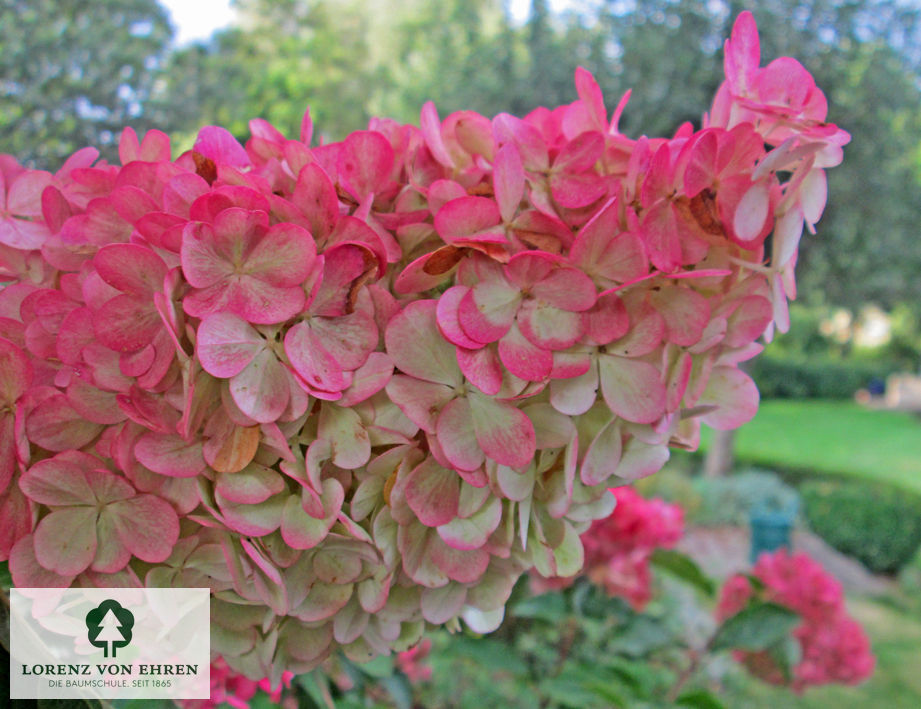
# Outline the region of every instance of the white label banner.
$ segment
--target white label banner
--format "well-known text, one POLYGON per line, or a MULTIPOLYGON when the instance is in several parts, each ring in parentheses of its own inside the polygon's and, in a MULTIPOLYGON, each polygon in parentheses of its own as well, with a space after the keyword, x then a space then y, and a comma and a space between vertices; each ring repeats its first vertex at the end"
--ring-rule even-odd
POLYGON ((178 699, 208 699, 210 694, 210 589, 128 588, 93 588, 45 589, 13 588, 10 597, 10 698, 178 699))

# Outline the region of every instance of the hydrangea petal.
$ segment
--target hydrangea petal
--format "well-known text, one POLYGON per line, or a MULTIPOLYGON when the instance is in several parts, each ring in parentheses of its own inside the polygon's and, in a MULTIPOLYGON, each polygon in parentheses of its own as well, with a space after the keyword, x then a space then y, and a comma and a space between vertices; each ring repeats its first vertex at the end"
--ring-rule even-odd
POLYGON ((154 472, 172 477, 188 478, 198 476, 206 467, 201 442, 189 442, 175 434, 165 434, 151 431, 145 434, 135 444, 134 453, 139 462, 154 472))
POLYGON ((356 469, 368 462, 371 454, 371 444, 369 435, 363 426, 359 416, 354 410, 331 404, 324 404, 320 411, 318 430, 318 436, 329 441, 331 448, 332 460, 335 465, 346 470, 356 469))
POLYGON ((483 344, 469 337, 464 331, 459 322, 458 310, 461 301, 470 289, 465 286, 452 286, 439 297, 436 309, 436 316, 439 329, 446 339, 459 347, 470 349, 479 349, 483 344))
POLYGON ((556 268, 546 276, 534 284, 530 291, 533 297, 558 308, 570 311, 586 311, 596 303, 596 289, 590 278, 576 268, 556 268))
POLYGON ((163 322, 152 301, 129 295, 119 295, 106 302, 94 315, 93 325, 96 338, 110 348, 119 352, 136 352, 150 344, 163 328, 163 322))
POLYGON ((594 486, 603 482, 615 472, 620 461, 622 446, 622 433, 620 427, 613 419, 604 426, 594 438, 586 451, 580 470, 580 478, 586 486, 594 486))
POLYGON ((549 350, 563 350, 573 345, 583 334, 585 327, 585 319, 581 313, 561 309, 537 300, 529 299, 522 304, 517 317, 518 326, 522 334, 537 347, 549 350))
POLYGON ((80 573, 90 566, 96 553, 97 544, 96 529, 96 520, 99 513, 95 507, 78 506, 64 508, 53 511, 39 522, 34 535, 34 545, 36 558, 43 567, 62 576, 72 576, 80 573))
POLYGON ((516 323, 499 342, 498 349, 499 358, 510 373, 527 381, 543 381, 550 375, 553 365, 553 355, 551 351, 534 344, 532 340, 524 337, 516 323))
POLYGON ((347 315, 334 318, 312 318, 310 324, 313 331, 323 344, 323 348, 330 353, 344 370, 354 370, 364 364, 368 355, 377 345, 379 339, 377 326, 371 317, 359 310, 347 315))
POLYGON ((670 453, 668 447, 664 445, 651 445, 643 442, 636 438, 632 438, 624 447, 620 462, 614 474, 621 479, 632 481, 646 477, 661 470, 670 457, 670 453))
POLYGON ((448 385, 457 386, 462 378, 456 361, 454 347, 441 336, 437 326, 436 315, 437 303, 433 300, 412 302, 390 320, 385 333, 385 341, 386 349, 397 369, 418 379, 448 385))
POLYGON ((34 547, 34 535, 28 534, 19 539, 11 549, 9 559, 9 566, 14 586, 21 588, 67 588, 73 580, 73 574, 61 575, 47 569, 40 565, 37 560, 34 547))
POLYGON ((490 556, 488 552, 480 548, 468 550, 456 549, 444 543, 436 543, 430 543, 430 552, 432 560, 449 578, 459 583, 474 583, 480 580, 489 565, 490 556))
POLYGON ((167 271, 166 263, 151 249, 137 244, 111 244, 103 247, 97 252, 93 260, 97 273, 111 286, 123 292, 139 296, 148 296, 155 291, 161 290, 167 271))
POLYGON ((470 393, 468 397, 477 440, 485 454, 496 462, 516 468, 524 467, 532 458, 535 452, 536 442, 533 424, 522 411, 506 403, 475 393, 470 393))
POLYGON ((309 232, 296 224, 282 223, 273 225, 245 259, 247 272, 272 285, 279 287, 297 286, 306 280, 314 265, 316 257, 316 246, 309 232))
POLYGON ((215 377, 230 378, 241 372, 265 345, 265 341, 250 324, 235 314, 225 312, 208 315, 201 323, 198 330, 196 354, 204 370, 215 377))
POLYGON ((424 381, 403 375, 396 374, 392 377, 385 388, 389 397, 411 421, 430 434, 435 432, 438 414, 443 407, 455 397, 455 391, 450 387, 444 385, 424 381))
POLYGON ((241 471, 234 473, 222 473, 217 476, 215 486, 222 498, 231 502, 243 504, 258 504, 285 490, 285 484, 281 475, 271 469, 256 463, 252 463, 241 471))
POLYGON ((752 419, 757 412, 759 401, 758 389, 750 377, 737 368, 720 366, 713 369, 706 387, 697 404, 703 406, 717 406, 716 410, 703 416, 702 422, 719 430, 728 430, 736 428, 752 419))
POLYGON ((462 550, 471 550, 483 547, 492 534, 500 524, 502 515, 502 503, 499 497, 491 497, 476 513, 466 519, 456 518, 445 524, 441 525, 437 528, 439 537, 450 547, 462 550))
POLYGON ((103 429, 102 425, 87 421, 74 410, 64 394, 57 394, 45 400, 35 408, 26 420, 26 432, 29 440, 50 451, 63 451, 81 448, 94 439, 103 429))
POLYGON ((506 143, 496 152, 494 160, 494 188, 501 217, 504 222, 510 222, 517 211, 524 193, 525 183, 525 175, 519 151, 516 145, 512 143, 506 143))
POLYGON ((463 330, 472 340, 485 344, 499 340, 511 327, 520 304, 522 296, 519 290, 500 280, 491 280, 478 283, 461 299, 458 309, 458 319, 463 330))
POLYGON ((308 322, 300 322, 290 328, 285 336, 284 343, 285 352, 296 373, 312 388, 327 391, 340 391, 348 386, 348 382, 344 376, 341 366, 325 348, 323 342, 308 322))
POLYGON ((436 434, 444 454, 453 466, 459 470, 474 470, 480 467, 484 460, 484 455, 477 442, 474 429, 469 402, 463 398, 455 398, 444 407, 438 417, 436 425, 436 434))
POLYGON ((86 454, 74 451, 70 451, 36 463, 20 478, 19 485, 23 492, 31 499, 42 504, 51 506, 96 505, 96 498, 91 487, 84 474, 84 470, 88 464, 92 466, 100 464, 98 460, 86 454))
POLYGON ((485 394, 496 395, 501 390, 503 375, 501 364, 497 351, 491 347, 484 347, 477 349, 466 349, 462 347, 457 347, 457 359, 459 367, 467 380, 485 394))
POLYGON ((377 192, 386 184, 394 163, 394 150, 383 134, 375 131, 357 131, 350 134, 344 142, 338 156, 338 170, 340 180, 345 188, 360 200, 372 193, 377 192))
POLYGON ((710 308, 707 299, 699 293, 691 289, 678 286, 661 287, 651 294, 651 301, 662 315, 665 323, 667 340, 684 347, 693 345, 699 341, 710 319, 710 308))
POLYGON ((278 420, 287 408, 290 398, 289 382, 284 368, 273 353, 267 350, 262 350, 256 356, 243 370, 230 380, 230 393, 237 406, 250 418, 260 423, 270 423, 278 420))
POLYGON ((435 527, 450 521, 456 516, 459 502, 459 480, 457 474, 442 467, 434 459, 429 457, 410 471, 405 481, 405 499, 421 523, 430 527, 435 527))
POLYGON ((660 372, 652 365, 643 361, 607 355, 599 359, 601 389, 605 401, 612 412, 630 421, 638 423, 652 423, 661 417, 665 411, 666 393, 660 372))
POLYGON ((553 380, 550 385, 550 401, 553 407, 561 413, 574 416, 578 416, 588 411, 595 402, 599 383, 597 366, 593 362, 589 369, 583 374, 574 378, 553 380))
POLYGON ((502 234, 501 230, 496 232, 495 227, 501 224, 502 220, 501 214, 495 202, 483 197, 469 196, 449 201, 435 214, 434 225, 437 232, 445 242, 450 244, 457 240, 484 233, 493 233, 502 234))
POLYGON ((462 610, 466 596, 466 588, 458 584, 449 584, 440 588, 428 588, 423 590, 421 597, 421 609, 422 615, 429 623, 442 624, 457 616, 462 610))

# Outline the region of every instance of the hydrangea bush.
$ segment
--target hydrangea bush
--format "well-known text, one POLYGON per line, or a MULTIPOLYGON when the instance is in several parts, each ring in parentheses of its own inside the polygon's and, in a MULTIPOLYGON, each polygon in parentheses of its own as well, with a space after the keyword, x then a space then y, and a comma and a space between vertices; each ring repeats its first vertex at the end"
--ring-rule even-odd
POLYGON ((219 126, 202 129, 192 150, 173 159, 164 133, 122 133, 119 165, 105 164, 91 147, 77 152, 55 174, 23 168, 7 155, 1 159, 0 272, 9 283, 0 293, 0 545, 17 586, 209 586, 212 590, 213 649, 233 670, 278 687, 283 671, 306 672, 338 648, 357 661, 411 647, 429 625, 466 625, 482 633, 498 626, 515 579, 532 567, 545 576, 576 574, 584 562, 579 535, 616 504, 608 488, 654 473, 669 457, 669 446, 696 448, 701 424, 730 429, 753 417, 759 400, 756 387, 737 366, 761 351, 755 339, 786 328, 798 240, 820 218, 826 195, 824 169, 838 164, 849 135, 826 121, 826 99, 799 62, 782 57, 761 68, 755 21, 744 12, 725 47, 726 76, 699 131, 686 124, 671 138, 628 138, 617 130, 629 93, 609 116, 597 83, 585 69, 576 72, 578 101, 518 118, 459 111, 442 120, 429 102, 417 127, 379 118, 341 142, 311 146, 312 123, 306 115, 298 139, 287 139, 265 121, 255 120, 245 147, 219 126))

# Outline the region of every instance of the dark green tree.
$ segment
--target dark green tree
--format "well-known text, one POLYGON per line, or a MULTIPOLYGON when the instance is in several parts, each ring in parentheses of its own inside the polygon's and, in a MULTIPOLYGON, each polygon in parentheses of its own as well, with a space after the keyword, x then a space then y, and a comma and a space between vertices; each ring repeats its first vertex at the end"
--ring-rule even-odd
POLYGON ((108 0, 99 3, 86 0, 0 0, 0 150, 41 166, 54 167, 73 151, 90 144, 101 148, 108 157, 114 156, 114 145, 122 128, 129 124, 140 130, 162 123, 150 109, 156 87, 156 77, 173 32, 164 8, 149 0, 108 0))

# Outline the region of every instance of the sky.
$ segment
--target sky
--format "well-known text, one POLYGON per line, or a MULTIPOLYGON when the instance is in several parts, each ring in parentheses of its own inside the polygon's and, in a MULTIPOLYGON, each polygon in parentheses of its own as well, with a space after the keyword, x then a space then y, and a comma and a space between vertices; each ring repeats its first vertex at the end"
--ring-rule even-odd
POLYGON ((230 7, 230 0, 160 0, 161 4, 165 6, 172 16, 172 20, 176 30, 175 41, 179 46, 195 40, 208 38, 215 30, 228 26, 233 21, 235 14, 230 7))
MULTIPOLYGON (((230 6, 230 0, 159 0, 171 14, 176 31, 175 42, 180 46, 199 39, 206 39, 216 30, 231 25, 236 14, 230 6)), ((510 6, 512 17, 521 22, 528 16, 531 0, 511 0, 510 6)), ((555 11, 574 5, 574 0, 551 0, 550 5, 555 11)))

